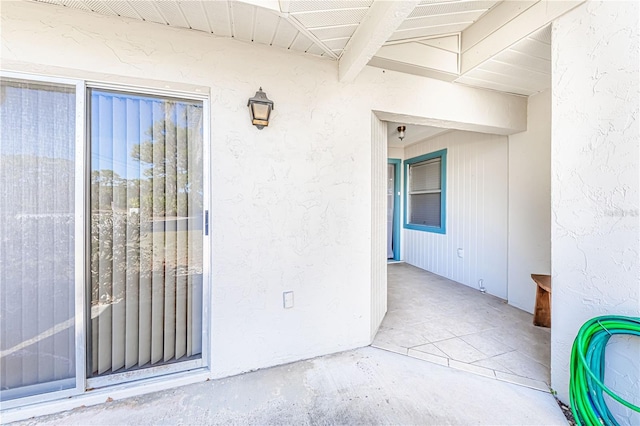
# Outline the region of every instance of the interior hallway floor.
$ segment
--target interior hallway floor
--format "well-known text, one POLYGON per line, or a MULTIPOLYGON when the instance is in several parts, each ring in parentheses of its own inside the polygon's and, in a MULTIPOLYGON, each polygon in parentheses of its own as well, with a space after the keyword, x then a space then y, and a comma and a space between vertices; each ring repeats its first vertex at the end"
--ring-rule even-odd
POLYGON ((388 264, 388 311, 371 346, 457 369, 545 391, 549 391, 550 375, 550 329, 532 325, 533 315, 509 305, 503 300, 405 263, 388 264))
POLYGON ((33 419, 20 423, 31 425, 153 425, 177 424, 200 425, 232 424, 253 425, 390 425, 457 424, 524 425, 528 424, 567 425, 560 408, 551 394, 453 369, 370 347, 358 349, 248 373, 225 379, 208 381, 89 407, 83 407, 63 413, 33 419))

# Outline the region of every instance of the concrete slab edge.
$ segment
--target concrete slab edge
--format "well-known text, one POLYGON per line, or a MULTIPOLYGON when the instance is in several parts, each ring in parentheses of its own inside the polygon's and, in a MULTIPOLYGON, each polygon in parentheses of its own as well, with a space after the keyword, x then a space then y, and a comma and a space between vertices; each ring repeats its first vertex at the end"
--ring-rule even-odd
POLYGON ((413 350, 390 344, 380 343, 375 343, 370 347, 405 356, 446 367, 505 382, 547 393, 551 393, 549 386, 544 382, 532 379, 487 368, 469 364, 448 358, 413 350))

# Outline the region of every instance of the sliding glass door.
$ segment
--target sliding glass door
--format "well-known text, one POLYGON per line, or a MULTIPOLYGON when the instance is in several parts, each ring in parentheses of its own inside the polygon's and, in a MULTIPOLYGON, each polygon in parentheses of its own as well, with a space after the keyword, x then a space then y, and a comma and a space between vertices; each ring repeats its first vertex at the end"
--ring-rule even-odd
POLYGON ((203 102, 163 97, 145 96, 107 90, 89 89, 91 167, 91 236, 90 248, 91 294, 90 373, 94 377, 186 361, 200 361, 202 349, 203 242, 203 102))
POLYGON ((208 275, 205 219, 207 174, 205 166, 208 105, 204 98, 186 99, 160 93, 146 94, 77 81, 2 73, 0 100, 0 390, 1 409, 74 395, 93 388, 207 366, 206 322, 208 289, 204 284, 208 275))
POLYGON ((82 235, 78 241, 77 230, 82 227, 82 218, 78 218, 78 194, 76 190, 76 106, 76 85, 3 78, 1 82, 0 105, 0 264, 0 399, 5 407, 7 401, 36 395, 73 389, 78 385, 76 371, 78 342, 76 336, 78 265, 82 265, 82 235))

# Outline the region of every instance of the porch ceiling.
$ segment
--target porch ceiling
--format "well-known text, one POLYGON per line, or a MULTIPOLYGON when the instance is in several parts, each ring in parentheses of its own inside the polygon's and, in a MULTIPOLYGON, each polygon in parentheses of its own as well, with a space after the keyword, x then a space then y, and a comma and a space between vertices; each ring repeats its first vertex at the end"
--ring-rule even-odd
MULTIPOLYGON (((165 1, 151 0, 130 1, 114 0, 31 0, 42 3, 49 3, 106 15, 118 16, 176 27, 206 32, 218 36, 287 49, 340 61, 340 80, 352 79, 365 64, 510 93, 529 95, 548 89, 550 81, 550 30, 534 33, 548 24, 549 12, 542 17, 531 12, 537 4, 548 0, 519 1, 515 0, 407 0, 388 2, 381 0, 172 0, 165 1), (531 32, 522 34, 517 31, 503 31, 512 21, 527 19, 526 12, 535 17, 531 32), (503 43, 488 43, 498 31, 503 43), (463 67, 467 51, 471 57, 469 70, 463 67), (505 47, 504 37, 512 37, 505 47)), ((583 0, 564 2, 579 4, 583 0)))

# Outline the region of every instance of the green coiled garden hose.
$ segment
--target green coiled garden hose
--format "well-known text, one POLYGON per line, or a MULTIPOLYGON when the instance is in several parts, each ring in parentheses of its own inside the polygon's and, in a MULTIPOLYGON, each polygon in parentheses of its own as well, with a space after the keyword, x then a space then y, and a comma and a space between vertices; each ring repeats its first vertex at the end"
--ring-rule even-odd
POLYGON ((570 393, 571 410, 578 425, 592 426, 597 425, 619 425, 605 403, 603 391, 616 401, 633 410, 640 412, 640 408, 617 395, 604 384, 605 362, 605 350, 607 343, 612 336, 622 334, 640 336, 640 318, 610 315, 594 317, 585 323, 580 329, 572 347, 571 360, 570 393))

